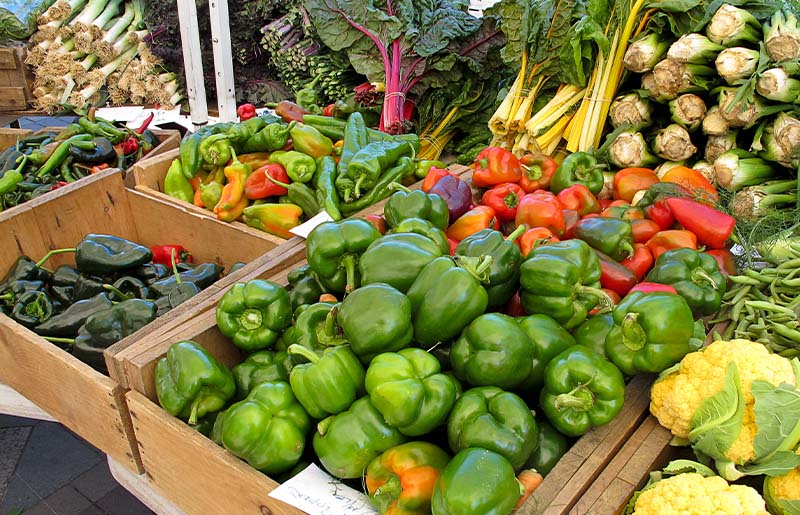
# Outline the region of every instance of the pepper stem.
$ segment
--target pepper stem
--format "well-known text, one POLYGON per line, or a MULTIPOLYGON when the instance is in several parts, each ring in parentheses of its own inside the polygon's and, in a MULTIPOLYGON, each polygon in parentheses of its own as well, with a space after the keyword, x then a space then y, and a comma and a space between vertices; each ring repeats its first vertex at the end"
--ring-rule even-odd
POLYGON ((192 403, 188 424, 193 426, 197 424, 198 412, 200 404, 203 399, 204 395, 204 389, 201 389, 197 396, 195 398, 192 403))
POLYGON ((274 178, 267 172, 265 172, 265 175, 267 179, 275 184, 284 188, 288 188, 289 184, 280 181, 274 178))
POLYGON ((181 284, 180 274, 179 273, 177 269, 177 264, 175 256, 175 249, 173 248, 170 253, 170 258, 171 266, 176 282, 176 284, 181 284))
POLYGON ((103 284, 103 288, 119 296, 123 301, 125 300, 129 300, 134 297, 130 295, 126 294, 113 285, 107 284, 103 284))
POLYGON ((356 288, 356 269, 355 271, 356 264, 354 255, 349 254, 341 257, 340 265, 344 266, 346 273, 346 282, 345 293, 349 293, 356 288))
POLYGON ((630 242, 626 241, 624 241, 619 244, 619 248, 627 253, 624 259, 628 257, 633 256, 634 252, 633 246, 632 246, 630 242))
POLYGON ((614 305, 614 301, 606 292, 599 288, 591 287, 583 285, 577 286, 577 293, 580 294, 591 295, 597 297, 598 303, 601 307, 601 309, 611 309, 614 305))
POLYGON ((543 174, 541 165, 537 164, 530 165, 521 165, 524 171, 527 178, 532 181, 537 181, 541 179, 543 174))
POLYGON ((354 189, 355 197, 360 199, 361 195, 361 189, 360 191, 361 186, 366 178, 367 178, 366 174, 361 174, 363 175, 360 175, 355 184, 354 189))
POLYGON ((42 258, 36 263, 35 267, 40 267, 46 262, 53 256, 58 254, 67 253, 74 253, 78 250, 75 248, 64 248, 60 249, 55 249, 50 251, 42 258))
POLYGON ((402 191, 408 193, 411 191, 410 189, 400 183, 394 182, 389 185, 389 189, 398 191, 402 191))
POLYGON ((374 494, 374 498, 385 497, 388 499, 397 499, 402 492, 402 485, 397 475, 392 475, 387 478, 385 483, 375 490, 374 494))
POLYGON ((505 238, 508 241, 513 242, 526 231, 527 227, 523 224, 518 227, 510 234, 505 238))
POLYGON ((14 298, 14 293, 10 291, 9 291, 0 296, 0 301, 10 300, 14 298))
POLYGON ((624 317, 621 324, 622 344, 628 349, 635 352, 641 350, 645 345, 647 336, 644 330, 638 322, 639 313, 629 312, 624 317))
POLYGON ((575 177, 579 180, 585 182, 591 180, 591 175, 594 170, 607 168, 605 164, 597 164, 592 166, 578 168, 575 173, 575 177))
POLYGON ((589 410, 595 405, 595 398, 593 392, 587 387, 589 383, 578 384, 574 389, 567 393, 556 396, 555 405, 556 409, 560 411, 564 409, 571 409, 584 412, 589 410))
POLYGON ((320 358, 319 354, 299 344, 291 344, 287 349, 288 354, 294 354, 302 356, 309 360, 313 364, 317 363, 320 358))
POLYGON ((716 290, 718 287, 717 283, 703 268, 696 268, 691 271, 692 280, 695 284, 699 284, 703 282, 706 282, 713 286, 716 290))
POLYGON ((455 255, 453 258, 457 266, 466 270, 482 284, 488 284, 489 280, 489 270, 493 263, 493 258, 491 255, 487 255, 479 257, 455 255))
POLYGON ((65 343, 69 345, 71 347, 74 345, 75 339, 67 338, 52 337, 42 336, 43 339, 50 342, 55 343, 65 343))
POLYGON ((263 318, 261 311, 256 309, 248 308, 242 312, 239 318, 239 322, 245 330, 250 331, 256 330, 262 326, 263 318))

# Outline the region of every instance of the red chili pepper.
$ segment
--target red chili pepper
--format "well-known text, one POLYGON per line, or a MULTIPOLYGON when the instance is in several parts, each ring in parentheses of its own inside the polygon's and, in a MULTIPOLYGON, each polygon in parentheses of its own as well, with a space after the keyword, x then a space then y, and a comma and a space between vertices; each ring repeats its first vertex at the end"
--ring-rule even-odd
POLYGON ((374 214, 368 214, 363 216, 364 219, 369 222, 382 234, 386 234, 388 227, 385 219, 382 215, 374 214))
POLYGON ((472 178, 473 184, 478 187, 489 187, 496 184, 511 182, 518 182, 522 175, 522 169, 519 159, 509 151, 499 147, 488 147, 479 153, 476 157, 474 163, 474 172, 472 178))
POLYGON ((558 167, 558 163, 551 157, 540 153, 528 154, 519 159, 522 166, 522 173, 519 184, 526 193, 531 193, 539 189, 549 189, 551 179, 558 167))
POLYGON ((595 195, 584 184, 575 184, 559 192, 557 197, 563 208, 577 211, 580 217, 591 213, 600 213, 600 205, 595 195))
POLYGON ((171 266, 174 252, 174 259, 176 263, 193 263, 193 257, 182 245, 158 245, 156 246, 151 246, 150 249, 153 255, 152 262, 155 264, 162 264, 167 266, 171 266))
POLYGON ((662 230, 667 230, 671 229, 675 221, 675 219, 665 199, 655 201, 652 205, 646 207, 644 211, 647 218, 657 223, 662 230))
POLYGON ((687 198, 669 198, 665 201, 678 222, 686 229, 694 233, 701 244, 717 249, 725 248, 725 244, 732 233, 735 226, 735 218, 712 207, 687 198))
POLYGON ((659 292, 675 294, 678 294, 674 287, 670 285, 650 282, 640 282, 631 289, 629 293, 640 291, 644 293, 659 292))
POLYGON ((596 250, 601 266, 601 273, 600 282, 602 287, 610 290, 624 297, 637 282, 637 277, 633 271, 619 263, 609 256, 596 250))
POLYGON ((102 163, 102 164, 94 166, 92 166, 90 174, 95 174, 105 169, 109 168, 109 165, 106 163, 102 163))
POLYGON ((540 245, 558 242, 560 241, 547 227, 535 227, 528 230, 524 233, 516 240, 521 250, 523 257, 526 257, 532 250, 540 245))
POLYGON ((147 129, 154 118, 155 114, 154 112, 151 112, 146 118, 141 125, 141 126, 134 130, 138 134, 143 134, 146 129, 147 131, 147 129))
POLYGON ((521 187, 515 183, 503 183, 494 186, 483 194, 481 203, 489 206, 493 208, 498 218, 501 222, 514 220, 516 216, 520 199, 526 194, 521 187))
POLYGON ((424 192, 428 193, 442 178, 448 175, 458 178, 457 174, 454 174, 445 168, 431 167, 428 172, 422 184, 421 188, 424 192))
POLYGON ((575 228, 581 218, 586 218, 599 216, 598 214, 594 213, 582 217, 574 210, 565 209, 561 211, 565 222, 565 229, 562 238, 564 240, 573 238, 575 228))
POLYGON ((240 121, 245 121, 252 118, 256 117, 256 109, 254 105, 250 103, 246 103, 239 106, 237 110, 237 114, 239 117, 240 121))
POLYGON ((704 251, 713 257, 717 260, 721 273, 726 276, 738 274, 738 267, 732 253, 727 249, 711 249, 704 251))
POLYGON ((566 228, 566 224, 564 214, 560 203, 554 194, 548 191, 541 190, 524 195, 520 201, 515 220, 515 225, 518 226, 525 224, 529 227, 546 227, 555 235, 559 237, 563 235, 566 228))
POLYGON ((450 239, 460 241, 477 232, 483 229, 489 228, 499 230, 500 225, 493 209, 489 206, 479 205, 464 214, 460 217, 447 229, 446 234, 450 239))
POLYGON ((684 230, 668 230, 659 232, 649 240, 646 244, 653 254, 653 257, 656 261, 660 255, 665 252, 677 248, 689 248, 697 250, 697 239, 695 234, 690 231, 684 230))
POLYGON ((131 135, 123 141, 122 147, 122 151, 124 155, 129 155, 136 152, 139 148, 139 142, 136 136, 131 135))
POLYGON ((612 195, 614 199, 620 199, 631 202, 635 194, 641 190, 647 190, 654 184, 661 182, 654 171, 648 168, 625 168, 620 170, 614 174, 612 195))
POLYGON ((54 191, 55 190, 63 187, 68 185, 70 183, 68 183, 64 181, 58 181, 52 186, 50 191, 54 191))
POLYGON ((290 180, 284 168, 278 164, 266 164, 252 172, 246 179, 244 187, 244 195, 249 199, 260 199, 275 196, 279 196, 287 194, 288 190, 284 187, 277 184, 267 178, 267 174, 276 180, 283 183, 289 183, 290 180))
POLYGON ((632 220, 631 223, 632 231, 634 242, 643 244, 650 240, 653 236, 661 230, 660 226, 655 221, 645 219, 643 220, 632 220))
POLYGON ((330 103, 332 104, 329 104, 323 108, 322 113, 323 116, 333 117, 333 116, 335 109, 335 103, 330 103))
POLYGON ((632 271, 638 281, 641 281, 650 270, 654 263, 654 259, 653 254, 647 245, 639 243, 634 243, 633 248, 634 250, 632 255, 620 262, 622 266, 632 271))

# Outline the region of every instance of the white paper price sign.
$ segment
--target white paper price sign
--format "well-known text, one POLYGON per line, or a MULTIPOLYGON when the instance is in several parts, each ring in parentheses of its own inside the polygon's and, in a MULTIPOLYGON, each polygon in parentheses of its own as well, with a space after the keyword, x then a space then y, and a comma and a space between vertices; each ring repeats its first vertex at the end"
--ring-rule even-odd
POLYGON ((306 512, 311 515, 376 515, 377 511, 370 503, 368 497, 362 493, 343 484, 311 463, 307 468, 272 491, 269 496, 282 501, 306 512))
POLYGON ((334 221, 327 212, 323 210, 304 223, 289 230, 292 233, 303 238, 307 238, 311 231, 319 225, 325 222, 334 221))

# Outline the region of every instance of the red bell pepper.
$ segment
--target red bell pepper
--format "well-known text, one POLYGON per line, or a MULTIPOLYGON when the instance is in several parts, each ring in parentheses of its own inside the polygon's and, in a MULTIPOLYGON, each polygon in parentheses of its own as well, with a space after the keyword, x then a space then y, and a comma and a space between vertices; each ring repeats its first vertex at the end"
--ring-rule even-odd
POLYGON ((622 265, 632 271, 638 281, 641 281, 654 265, 654 258, 652 252, 645 244, 639 243, 634 243, 633 248, 633 254, 619 263, 622 265))
POLYGON ((239 117, 240 121, 245 121, 252 118, 256 117, 256 109, 254 105, 250 103, 246 103, 241 105, 237 109, 237 114, 239 117))
POLYGON ((694 233, 701 244, 717 249, 725 248, 725 244, 732 233, 735 226, 735 218, 712 207, 695 201, 689 198, 673 198, 665 199, 676 220, 686 229, 694 233))
POLYGON ((641 190, 647 190, 654 184, 661 182, 654 171, 648 168, 625 168, 620 170, 614 175, 612 195, 614 199, 620 199, 631 202, 635 194, 641 190))
POLYGON ((738 266, 732 253, 727 249, 709 249, 704 252, 714 257, 717 261, 721 272, 724 276, 734 275, 738 275, 738 266))
POLYGON ((668 182, 677 184, 688 190, 692 195, 704 200, 711 204, 715 204, 719 197, 716 189, 701 172, 685 166, 678 166, 671 169, 661 177, 661 182, 668 182))
POLYGON ((458 178, 457 174, 454 174, 445 168, 431 167, 428 172, 422 184, 421 188, 424 192, 428 193, 442 178, 448 175, 458 178))
POLYGON ((500 224, 493 209, 489 206, 479 205, 470 210, 457 219, 446 231, 448 238, 458 241, 460 241, 481 230, 489 228, 499 230, 500 224))
POLYGON ((645 217, 657 223, 662 230, 670 230, 674 224, 675 219, 665 199, 656 200, 656 201, 644 209, 645 217))
POLYGON ((558 163, 551 157, 541 153, 527 154, 520 158, 520 163, 522 166, 522 173, 519 184, 526 193, 531 193, 540 189, 549 189, 551 179, 558 167, 558 163))
POLYGON ((632 220, 631 223, 633 237, 635 242, 644 244, 658 232, 662 229, 660 227, 655 221, 644 219, 642 220, 632 220))
POLYGON ((131 135, 124 140, 122 144, 122 151, 124 155, 129 155, 135 153, 139 148, 139 141, 137 137, 133 135, 131 135))
POLYGON ((521 250, 523 257, 526 257, 533 249, 542 244, 559 242, 560 241, 547 227, 535 227, 528 230, 524 233, 516 240, 521 250))
POLYGON ((668 230, 659 232, 649 240, 646 244, 651 251, 655 260, 663 253, 676 248, 688 248, 697 249, 697 239, 695 234, 690 231, 684 230, 668 230))
POLYGON ((600 207, 601 211, 602 211, 610 207, 613 201, 610 199, 598 199, 598 203, 600 207))
POLYGON ((515 219, 517 212, 520 199, 526 194, 521 187, 515 183, 503 183, 494 186, 483 194, 481 203, 493 208, 498 219, 503 222, 515 219))
POLYGON ((382 215, 374 214, 368 214, 363 216, 364 219, 369 222, 384 236, 388 230, 388 227, 385 219, 382 215))
POLYGON ((191 253, 181 245, 158 245, 156 246, 151 246, 150 249, 153 255, 152 262, 154 264, 160 264, 168 266, 172 266, 173 254, 175 263, 193 263, 193 257, 191 253))
POLYGON ((273 196, 287 195, 288 191, 285 187, 279 185, 267 178, 267 174, 274 179, 283 183, 289 183, 290 180, 283 166, 276 164, 267 164, 252 172, 247 178, 245 182, 245 197, 249 199, 261 199, 273 196))
POLYGON ((650 282, 640 282, 631 289, 629 293, 640 291, 644 293, 659 292, 675 294, 678 294, 676 289, 670 285, 650 282))
POLYGON ((610 290, 622 297, 626 295, 637 282, 637 277, 632 270, 624 266, 609 256, 601 252, 595 250, 598 256, 601 267, 601 273, 600 282, 602 287, 610 290))
POLYGON ((563 235, 561 236, 562 240, 571 239, 574 237, 574 231, 579 221, 583 218, 595 217, 600 215, 592 213, 582 217, 575 210, 563 209, 562 213, 565 223, 565 229, 563 235))
POLYGON ((561 191, 556 195, 563 209, 569 209, 577 211, 580 216, 600 212, 600 205, 595 195, 584 184, 575 184, 561 191))
POLYGON ((520 201, 515 220, 515 225, 518 226, 525 224, 529 227, 547 227, 554 235, 559 236, 563 235, 566 228, 565 220, 561 204, 553 193, 543 190, 524 195, 520 201))
POLYGON ((322 115, 324 116, 333 117, 336 107, 335 103, 332 103, 325 106, 322 111, 322 115))
POLYGON ((518 182, 522 175, 522 169, 519 159, 509 151, 499 147, 488 147, 479 153, 476 157, 474 163, 474 172, 472 178, 473 184, 478 187, 489 187, 493 185, 509 182, 518 182))

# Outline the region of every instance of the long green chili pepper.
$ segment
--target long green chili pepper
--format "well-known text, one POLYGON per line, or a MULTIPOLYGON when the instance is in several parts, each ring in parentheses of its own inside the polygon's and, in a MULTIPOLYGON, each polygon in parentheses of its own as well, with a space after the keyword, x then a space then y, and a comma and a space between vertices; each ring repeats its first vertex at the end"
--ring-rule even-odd
POLYGON ((62 141, 46 161, 39 169, 36 173, 36 177, 41 178, 53 172, 63 161, 67 156, 69 152, 69 146, 76 141, 89 141, 94 137, 90 134, 79 134, 62 141))
POLYGON ((306 217, 312 217, 319 212, 320 207, 313 190, 302 182, 283 183, 274 178, 269 174, 265 174, 268 179, 279 186, 283 187, 287 189, 287 196, 290 202, 300 207, 303 211, 306 217))
POLYGON ((22 171, 27 163, 27 156, 23 156, 19 165, 15 169, 7 171, 0 179, 0 194, 5 194, 17 190, 18 184, 22 182, 24 177, 22 171))

